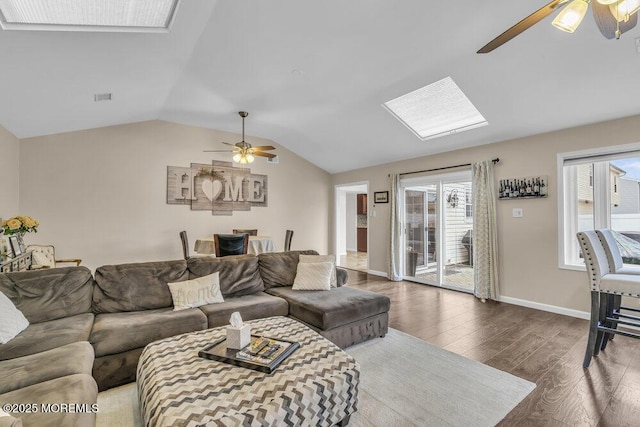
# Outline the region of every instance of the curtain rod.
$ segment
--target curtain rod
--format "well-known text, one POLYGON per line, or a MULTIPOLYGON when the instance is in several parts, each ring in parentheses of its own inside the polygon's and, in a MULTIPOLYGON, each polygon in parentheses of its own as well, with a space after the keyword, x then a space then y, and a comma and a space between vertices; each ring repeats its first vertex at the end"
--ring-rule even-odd
MULTIPOLYGON (((423 170, 410 172, 401 173, 398 175, 405 175, 421 173, 437 171, 468 166, 471 166, 471 163, 465 163, 467 164, 462 164, 456 165, 437 168, 423 170)), ((491 160, 495 164, 499 162, 499 158, 496 158, 491 160)))

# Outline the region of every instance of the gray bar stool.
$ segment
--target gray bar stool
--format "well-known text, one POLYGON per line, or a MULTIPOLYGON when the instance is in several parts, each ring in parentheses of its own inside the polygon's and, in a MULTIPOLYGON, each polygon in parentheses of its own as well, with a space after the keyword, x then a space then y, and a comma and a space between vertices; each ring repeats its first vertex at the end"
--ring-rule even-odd
MULTIPOLYGON (((604 334, 619 334, 635 338, 640 338, 640 334, 618 329, 618 324, 640 327, 640 317, 621 313, 620 309, 630 310, 626 307, 621 307, 615 312, 615 306, 610 296, 630 296, 640 298, 640 276, 636 275, 612 273, 606 251, 596 231, 577 232, 577 237, 579 242, 587 271, 591 294, 591 311, 588 342, 583 363, 583 367, 588 367, 593 356, 597 356, 603 345, 604 334)), ((640 311, 636 309, 630 309, 632 311, 640 311)))

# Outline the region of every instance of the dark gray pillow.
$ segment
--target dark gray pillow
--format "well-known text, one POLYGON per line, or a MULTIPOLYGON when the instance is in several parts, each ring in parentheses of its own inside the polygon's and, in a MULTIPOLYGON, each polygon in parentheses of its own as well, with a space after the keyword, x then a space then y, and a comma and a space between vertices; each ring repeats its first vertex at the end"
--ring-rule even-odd
POLYGON ((200 277, 219 272, 220 282, 220 288, 224 297, 236 297, 261 292, 265 290, 264 284, 259 272, 258 263, 258 258, 253 255, 238 255, 236 256, 214 257, 193 257, 188 260, 189 278, 191 279, 200 277))

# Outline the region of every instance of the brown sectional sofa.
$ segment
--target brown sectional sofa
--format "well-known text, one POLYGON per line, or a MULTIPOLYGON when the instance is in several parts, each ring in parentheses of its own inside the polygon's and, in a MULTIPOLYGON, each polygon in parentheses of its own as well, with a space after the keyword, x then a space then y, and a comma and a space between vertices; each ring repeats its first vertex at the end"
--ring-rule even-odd
MULTIPOLYGON (((134 381, 138 358, 144 347, 153 341, 183 333, 226 325, 232 312, 239 311, 244 320, 287 315, 306 324, 343 348, 377 336, 384 336, 388 328, 389 299, 379 294, 340 286, 347 281, 346 271, 337 268, 338 287, 329 291, 297 291, 291 290, 300 254, 317 254, 313 251, 294 251, 290 252, 216 258, 211 257, 182 260, 115 265, 98 267, 93 278, 88 268, 80 267, 0 274, 0 291, 9 297, 30 322, 30 326, 8 343, 0 346, 0 402, 68 402, 92 404, 96 402, 98 391, 134 381), (224 302, 175 312, 167 284, 211 274, 218 271, 224 302)), ((25 426, 92 425, 96 415, 89 410, 84 413, 68 414, 21 414, 25 426)))

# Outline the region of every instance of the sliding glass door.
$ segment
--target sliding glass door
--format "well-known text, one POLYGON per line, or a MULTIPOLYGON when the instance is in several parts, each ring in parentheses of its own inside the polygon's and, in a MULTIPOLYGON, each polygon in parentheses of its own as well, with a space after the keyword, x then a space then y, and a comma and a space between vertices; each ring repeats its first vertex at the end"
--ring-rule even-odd
POLYGON ((403 268, 403 275, 406 279, 427 284, 472 292, 473 288, 472 241, 473 218, 471 182, 470 171, 430 177, 410 178, 401 180, 400 202, 404 213, 402 220, 404 257, 403 268))

